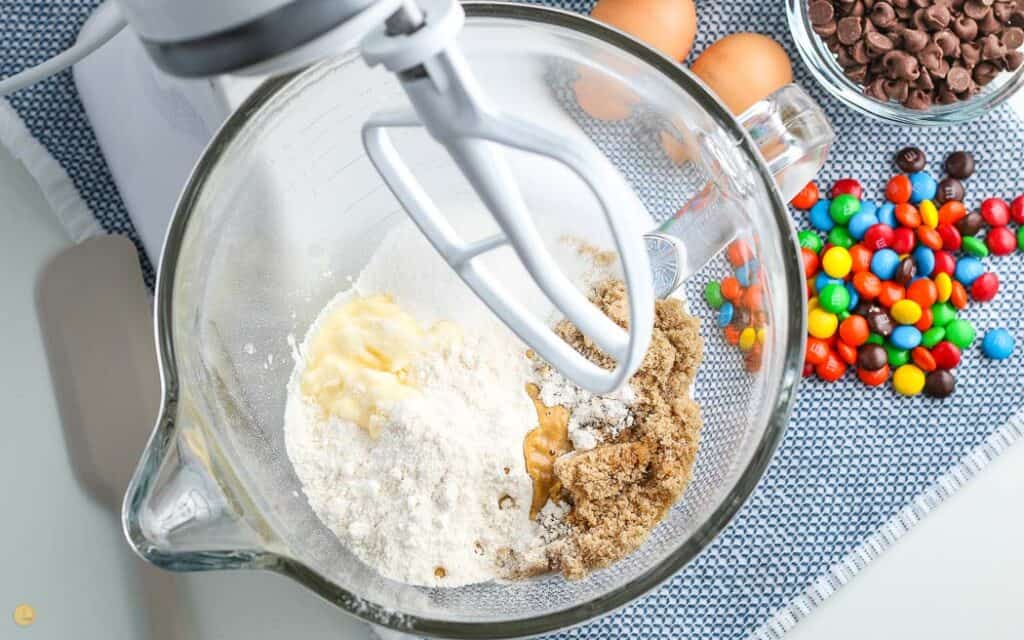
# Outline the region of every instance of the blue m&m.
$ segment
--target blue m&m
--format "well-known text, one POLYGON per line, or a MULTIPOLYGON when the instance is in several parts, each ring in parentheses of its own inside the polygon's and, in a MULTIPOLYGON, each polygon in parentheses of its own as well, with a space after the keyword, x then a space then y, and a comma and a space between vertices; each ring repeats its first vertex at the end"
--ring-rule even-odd
POLYGON ((925 172, 917 172, 909 175, 911 186, 911 203, 918 204, 925 200, 933 200, 937 192, 937 181, 929 174, 925 172))
POLYGON ((982 262, 978 258, 967 256, 961 258, 957 261, 954 273, 954 278, 965 286, 969 286, 985 272, 985 268, 982 262))
POLYGON ((827 199, 821 199, 812 207, 809 213, 809 220, 811 225, 818 230, 825 232, 831 231, 835 224, 831 216, 830 211, 831 201, 827 199))
POLYGON ((899 255, 894 251, 886 247, 875 252, 871 259, 870 266, 872 273, 883 281, 890 280, 894 277, 900 261, 899 255))
POLYGON ((1013 353, 1015 349, 1015 340, 1013 336, 1007 329, 1001 328, 997 328, 987 332, 982 343, 982 349, 984 354, 991 359, 1002 360, 1009 358, 1013 353))

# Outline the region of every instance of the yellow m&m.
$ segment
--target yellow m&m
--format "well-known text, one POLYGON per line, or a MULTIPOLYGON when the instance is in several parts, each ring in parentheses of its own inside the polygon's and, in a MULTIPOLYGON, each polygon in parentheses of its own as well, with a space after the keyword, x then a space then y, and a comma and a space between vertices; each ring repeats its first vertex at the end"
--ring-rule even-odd
POLYGON ((945 272, 941 272, 934 277, 934 284, 936 285, 938 302, 947 302, 950 298, 952 294, 953 285, 951 276, 945 272))
POLYGON ((939 225, 939 219, 938 210, 933 202, 929 200, 923 200, 918 206, 920 216, 923 224, 927 227, 934 229, 939 225))
POLYGON ((838 317, 834 314, 820 308, 816 308, 809 311, 808 316, 808 333, 816 338, 823 339, 829 338, 835 334, 839 324, 838 317))
POLYGON ((852 257, 846 248, 835 246, 826 251, 821 260, 821 264, 823 269, 828 276, 839 279, 843 278, 849 274, 852 268, 852 257))
POLYGON ((926 377, 923 371, 918 367, 912 364, 908 364, 898 367, 893 376, 892 383, 895 390, 899 393, 906 396, 912 396, 920 394, 924 389, 926 381, 926 377))
POLYGON ((917 302, 907 299, 903 299, 894 303, 890 309, 890 316, 898 323, 904 325, 912 325, 918 322, 921 318, 923 312, 921 307, 917 302))

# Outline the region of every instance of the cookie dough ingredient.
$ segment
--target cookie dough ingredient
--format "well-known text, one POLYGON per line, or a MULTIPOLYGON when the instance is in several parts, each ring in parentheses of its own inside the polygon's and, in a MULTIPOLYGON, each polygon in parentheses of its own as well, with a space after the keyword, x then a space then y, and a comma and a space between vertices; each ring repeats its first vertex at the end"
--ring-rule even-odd
POLYGON ((533 483, 533 491, 529 517, 535 518, 548 500, 557 497, 558 487, 553 470, 555 461, 560 456, 571 451, 573 447, 568 435, 569 411, 565 408, 557 405, 547 406, 539 400, 540 389, 533 383, 527 385, 527 392, 534 404, 537 414, 538 426, 527 434, 523 443, 523 453, 527 472, 533 483))
POLYGON ((697 21, 695 5, 693 0, 599 0, 591 12, 591 17, 622 30, 649 45, 674 60, 681 61, 687 57, 692 47, 696 33, 697 21))
POLYGON ((739 115, 756 103, 793 81, 791 62, 783 48, 770 37, 755 33, 737 33, 722 38, 709 46, 698 56, 691 66, 691 71, 707 84, 710 89, 721 99, 734 115, 739 115))
POLYGON ((319 407, 325 416, 350 421, 376 436, 384 419, 383 409, 415 392, 415 388, 408 378, 408 368, 414 359, 456 338, 457 330, 449 323, 438 323, 426 331, 388 295, 374 295, 367 297, 356 297, 341 305, 322 320, 308 347, 305 368, 301 377, 301 392, 319 407))
MULTIPOLYGON (((615 437, 585 451, 574 451, 555 460, 554 475, 561 488, 560 501, 549 501, 541 511, 541 528, 553 534, 543 538, 546 545, 523 552, 510 548, 498 556, 507 577, 518 578, 558 570, 569 579, 577 579, 624 558, 640 546, 681 495, 690 480, 702 423, 699 409, 689 393, 701 356, 703 343, 698 330, 699 321, 685 313, 681 299, 657 300, 656 319, 651 346, 642 366, 630 381, 636 399, 629 408, 634 422, 615 437), (558 518, 564 505, 572 505, 568 514, 558 518)), ((590 299, 621 327, 627 325, 628 305, 625 285, 617 279, 598 284, 590 299)), ((558 333, 584 355, 604 367, 614 363, 569 322, 561 322, 557 328, 558 333)))
POLYGON ((616 438, 625 429, 632 426, 633 418, 630 409, 637 397, 629 383, 615 392, 598 396, 576 385, 545 363, 536 360, 535 371, 539 386, 539 399, 545 407, 564 407, 569 411, 568 436, 575 450, 590 450, 602 442, 616 438))
POLYGON ((813 29, 833 53, 847 78, 862 86, 865 94, 880 101, 901 103, 907 109, 924 110, 935 104, 950 104, 969 99, 1004 71, 1016 70, 1024 61, 1024 53, 1018 50, 1024 43, 1024 15, 1017 1, 972 0, 955 2, 947 0, 917 0, 913 2, 852 2, 848 0, 808 0, 808 15, 813 29))
MULTIPOLYGON (((681 300, 671 299, 656 301, 656 321, 651 346, 640 370, 631 379, 637 398, 633 407, 634 425, 615 440, 584 452, 558 459, 554 471, 574 507, 567 520, 573 528, 571 551, 560 557, 560 569, 567 578, 578 578, 618 561, 638 548, 680 497, 690 480, 702 423, 699 407, 689 395, 701 357, 703 344, 697 320, 685 313, 681 300)), ((625 327, 628 318, 626 289, 622 281, 609 281, 597 287, 593 299, 617 323, 625 327)), ((563 322, 558 331, 578 349, 596 361, 611 364, 573 325, 563 322)))
MULTIPOLYGON (((284 429, 287 453, 312 511, 348 551, 382 576, 400 582, 431 587, 455 587, 496 579, 498 554, 509 548, 525 549, 564 534, 564 507, 551 504, 536 522, 529 517, 534 485, 524 465, 523 444, 526 434, 537 426, 538 414, 524 388, 534 377, 534 365, 521 341, 499 321, 441 258, 411 220, 403 216, 381 242, 352 286, 326 305, 306 334, 288 389, 284 429), (304 392, 303 380, 314 365, 333 375, 339 370, 361 369, 345 380, 367 381, 367 387, 346 386, 344 391, 371 407, 377 438, 351 419, 322 409, 314 394, 304 392), (376 386, 399 392, 372 401, 359 395, 376 386)), ((583 243, 562 243, 554 255, 571 279, 585 289, 616 274, 614 261, 583 243)), ((474 238, 493 232, 476 208, 446 212, 454 226, 474 238)), ((511 277, 507 285, 523 303, 543 317, 555 317, 545 298, 511 277)), ((578 222, 570 215, 544 217, 545 237, 558 238, 578 222)), ((495 273, 516 274, 514 254, 493 252, 495 273)))

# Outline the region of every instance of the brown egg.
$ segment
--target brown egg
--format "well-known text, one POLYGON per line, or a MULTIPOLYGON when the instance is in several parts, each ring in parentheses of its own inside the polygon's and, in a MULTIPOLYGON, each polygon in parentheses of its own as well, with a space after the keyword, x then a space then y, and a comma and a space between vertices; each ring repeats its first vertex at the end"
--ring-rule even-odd
POLYGON ((622 30, 678 62, 684 60, 690 52, 696 34, 697 20, 694 0, 599 0, 591 12, 591 17, 622 30))
POLYGON ((584 67, 579 70, 579 76, 573 86, 577 102, 582 109, 592 117, 599 120, 608 121, 622 120, 628 117, 638 99, 633 91, 615 77, 584 67))
POLYGON ((725 37, 712 44, 700 54, 691 66, 691 71, 708 85, 735 115, 739 115, 755 103, 792 81, 792 67, 786 52, 777 42, 766 36, 754 33, 737 33, 725 37))
POLYGON ((677 165, 684 165, 700 155, 698 144, 693 133, 686 123, 680 119, 675 119, 670 125, 666 125, 659 133, 659 138, 662 149, 669 160, 677 165))

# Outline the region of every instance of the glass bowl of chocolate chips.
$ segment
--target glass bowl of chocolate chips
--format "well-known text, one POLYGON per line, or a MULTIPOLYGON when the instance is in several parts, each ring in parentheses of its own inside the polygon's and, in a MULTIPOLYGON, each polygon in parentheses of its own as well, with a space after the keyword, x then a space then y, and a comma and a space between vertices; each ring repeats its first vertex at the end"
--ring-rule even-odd
POLYGON ((908 125, 943 125, 967 121, 984 114, 1013 95, 1024 82, 1024 0, 786 0, 789 22, 799 53, 815 78, 831 93, 856 110, 882 120, 908 125))

